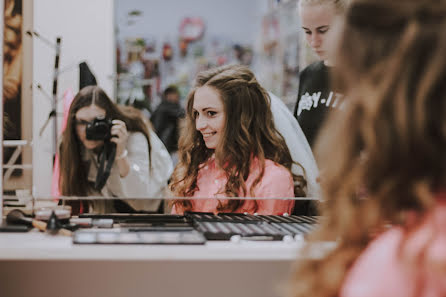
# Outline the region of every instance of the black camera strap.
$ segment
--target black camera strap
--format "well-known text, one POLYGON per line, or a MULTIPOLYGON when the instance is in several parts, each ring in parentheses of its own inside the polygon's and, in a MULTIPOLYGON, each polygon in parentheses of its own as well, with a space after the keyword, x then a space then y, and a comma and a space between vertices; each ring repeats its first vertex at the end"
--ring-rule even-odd
POLYGON ((95 184, 95 188, 97 191, 101 191, 105 184, 109 176, 115 159, 116 153, 116 143, 108 141, 104 143, 104 147, 102 151, 98 157, 99 165, 96 178, 95 184))

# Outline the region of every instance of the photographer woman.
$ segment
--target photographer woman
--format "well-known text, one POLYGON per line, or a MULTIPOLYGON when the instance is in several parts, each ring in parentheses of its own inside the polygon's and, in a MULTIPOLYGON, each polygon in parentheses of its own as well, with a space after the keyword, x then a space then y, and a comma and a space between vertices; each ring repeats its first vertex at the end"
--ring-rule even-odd
POLYGON ((275 128, 270 106, 270 98, 267 93, 259 84, 253 74, 247 67, 235 65, 216 68, 198 74, 196 85, 188 97, 186 116, 186 129, 182 131, 179 144, 179 162, 174 172, 170 188, 176 196, 183 197, 212 198, 190 200, 178 199, 173 201, 173 213, 180 213, 187 211, 214 212, 242 212, 265 214, 276 214, 291 213, 294 205, 294 200, 281 200, 265 199, 251 200, 227 199, 227 197, 261 197, 265 198, 305 196, 306 181, 304 177, 292 174, 291 168, 294 163, 283 137, 275 128))
MULTIPOLYGON (((60 148, 60 174, 59 187, 63 196, 97 196, 127 198, 161 197, 168 180, 172 171, 172 162, 166 149, 154 132, 150 130, 138 111, 128 107, 119 107, 113 103, 102 89, 96 86, 89 86, 82 89, 75 97, 70 107, 67 123, 60 148), (115 160, 108 160, 111 164, 110 174, 104 186, 98 185, 97 181, 104 173, 98 158, 107 153, 108 147, 116 147, 115 160), (91 136, 87 140, 87 125, 91 136), (101 141, 101 130, 104 134, 101 141), (106 137, 107 132, 112 137, 106 137)), ((80 210, 93 212, 98 213, 110 212, 157 211, 160 205, 160 200, 144 200, 140 199, 126 200, 91 200, 86 206, 85 201, 79 205, 80 210)))

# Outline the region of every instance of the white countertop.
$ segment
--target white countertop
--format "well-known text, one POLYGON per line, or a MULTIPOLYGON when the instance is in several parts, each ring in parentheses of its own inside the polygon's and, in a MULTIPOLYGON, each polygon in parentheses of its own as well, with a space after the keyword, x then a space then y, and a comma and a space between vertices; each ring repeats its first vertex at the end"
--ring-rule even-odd
POLYGON ((239 242, 223 241, 209 241, 203 245, 185 245, 115 244, 72 244, 72 237, 54 236, 34 230, 27 233, 0 233, 0 260, 173 260, 177 261, 186 260, 260 260, 296 260, 303 242, 293 241, 289 242, 279 241, 247 241, 243 240, 239 242))
MULTIPOLYGON (((72 237, 54 236, 34 230, 27 233, 0 233, 0 296, 16 297, 49 297, 108 296, 112 297, 131 296, 151 296, 168 297, 175 296, 214 297, 241 296, 270 297, 281 296, 280 290, 292 271, 292 265, 301 254, 303 242, 294 240, 289 242, 281 241, 211 241, 203 245, 149 245, 111 244, 72 244, 72 237)), ((323 243, 311 249, 313 256, 319 257, 327 248, 333 247, 333 243, 323 243)))

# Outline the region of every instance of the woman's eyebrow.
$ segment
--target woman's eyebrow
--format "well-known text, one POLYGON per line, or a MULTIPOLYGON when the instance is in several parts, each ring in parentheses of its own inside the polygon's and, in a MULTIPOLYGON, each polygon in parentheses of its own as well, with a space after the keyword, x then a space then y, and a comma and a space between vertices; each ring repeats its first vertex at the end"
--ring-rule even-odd
MULTIPOLYGON (((316 28, 316 30, 328 28, 330 26, 328 25, 322 25, 324 26, 320 26, 316 28)), ((307 28, 302 26, 302 29, 311 31, 311 30, 307 28)))
MULTIPOLYGON (((218 109, 215 107, 206 107, 199 109, 202 111, 206 111, 210 109, 218 109)), ((197 111, 194 107, 193 111, 197 111)))

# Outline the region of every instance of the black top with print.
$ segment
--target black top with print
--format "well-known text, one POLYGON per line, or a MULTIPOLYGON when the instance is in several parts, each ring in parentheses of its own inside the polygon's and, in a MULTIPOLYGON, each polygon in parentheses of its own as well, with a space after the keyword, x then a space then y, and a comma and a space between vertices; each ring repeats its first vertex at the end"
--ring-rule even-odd
POLYGON ((299 87, 297 100, 294 112, 294 115, 298 121, 311 147, 313 148, 314 142, 321 127, 330 110, 334 108, 342 108, 343 98, 339 93, 334 92, 330 85, 330 79, 329 74, 331 70, 321 61, 310 64, 299 74, 299 87))

